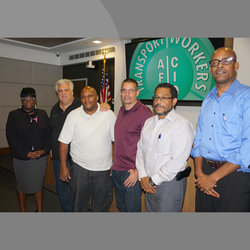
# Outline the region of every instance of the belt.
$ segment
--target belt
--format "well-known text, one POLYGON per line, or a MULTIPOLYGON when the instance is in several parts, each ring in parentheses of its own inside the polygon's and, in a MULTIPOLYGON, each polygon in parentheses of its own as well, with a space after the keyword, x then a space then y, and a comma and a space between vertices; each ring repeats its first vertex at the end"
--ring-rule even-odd
POLYGON ((227 162, 225 161, 215 161, 204 158, 203 159, 206 163, 208 167, 216 168, 220 168, 222 166, 227 162))

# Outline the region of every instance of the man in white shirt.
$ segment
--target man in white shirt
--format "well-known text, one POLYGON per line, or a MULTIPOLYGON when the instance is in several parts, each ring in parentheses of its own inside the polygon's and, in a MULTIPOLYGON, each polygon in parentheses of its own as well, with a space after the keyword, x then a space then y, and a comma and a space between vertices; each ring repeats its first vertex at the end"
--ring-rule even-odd
POLYGON ((186 164, 190 154, 194 136, 194 130, 191 123, 175 112, 174 108, 177 102, 177 91, 175 87, 168 83, 162 83, 157 86, 154 93, 153 101, 153 105, 156 115, 145 122, 138 145, 136 160, 136 166, 138 170, 140 183, 142 188, 145 192, 146 212, 181 212, 183 205, 186 187, 186 178, 189 174, 186 164))
POLYGON ((94 88, 87 86, 81 91, 81 100, 82 106, 70 112, 66 119, 58 140, 60 141, 60 160, 61 164, 60 173, 60 179, 69 183, 70 193, 74 212, 88 212, 88 200, 91 195, 92 209, 93 212, 107 212, 111 204, 113 197, 112 182, 110 174, 110 169, 112 165, 112 141, 114 141, 114 126, 116 119, 115 114, 110 110, 106 112, 100 112, 100 107, 98 103, 98 96, 94 88), (66 165, 66 159, 70 144, 70 153, 73 163, 69 170, 66 165))

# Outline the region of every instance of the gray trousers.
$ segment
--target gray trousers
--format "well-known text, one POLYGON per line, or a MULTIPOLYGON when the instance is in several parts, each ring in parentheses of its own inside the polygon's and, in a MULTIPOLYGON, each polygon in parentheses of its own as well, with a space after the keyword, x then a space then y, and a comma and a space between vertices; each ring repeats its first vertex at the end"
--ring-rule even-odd
POLYGON ((157 193, 153 194, 146 193, 145 198, 146 212, 181 212, 182 210, 185 196, 186 186, 186 178, 181 179, 183 180, 178 181, 177 182, 175 178, 172 181, 168 182, 164 182, 161 184, 156 186, 156 192, 157 193))
POLYGON ((113 199, 113 190, 112 181, 109 170, 103 171, 91 171, 84 168, 73 162, 69 169, 70 170, 71 180, 69 180, 69 187, 72 204, 74 212, 89 212, 88 201, 91 196, 91 210, 94 212, 108 212, 113 199))

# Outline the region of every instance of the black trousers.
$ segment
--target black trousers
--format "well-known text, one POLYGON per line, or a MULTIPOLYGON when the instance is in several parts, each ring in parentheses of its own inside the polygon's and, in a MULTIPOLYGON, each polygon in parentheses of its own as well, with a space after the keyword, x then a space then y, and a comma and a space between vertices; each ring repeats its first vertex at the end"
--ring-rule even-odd
POLYGON ((70 166, 70 170, 71 180, 69 180, 69 186, 71 199, 74 212, 88 212, 89 210, 88 205, 89 197, 91 197, 91 210, 94 212, 108 212, 113 199, 113 190, 112 181, 109 170, 103 171, 91 171, 84 168, 73 162, 72 166, 70 166))
MULTIPOLYGON (((195 201, 196 212, 250 212, 250 173, 245 173, 236 171, 220 179, 217 183, 217 187, 214 188, 216 192, 218 192, 221 197, 217 198, 207 195, 202 192, 197 188, 196 191, 196 203, 195 201)), ((208 175, 216 171, 216 168, 212 168, 207 166, 206 162, 203 160, 202 168, 204 173, 208 175)))

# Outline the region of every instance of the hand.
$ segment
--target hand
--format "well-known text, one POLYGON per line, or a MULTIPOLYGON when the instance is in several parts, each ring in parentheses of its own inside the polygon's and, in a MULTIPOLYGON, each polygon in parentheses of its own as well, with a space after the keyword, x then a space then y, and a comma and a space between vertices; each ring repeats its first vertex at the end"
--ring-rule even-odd
POLYGON ((154 193, 156 193, 155 186, 151 186, 149 183, 149 179, 150 177, 149 176, 141 178, 141 182, 140 183, 142 188, 145 192, 153 194, 154 193))
POLYGON ((124 185, 126 187, 130 187, 135 185, 138 180, 138 170, 136 169, 129 169, 128 172, 130 173, 129 177, 125 180, 124 185))
POLYGON ((33 152, 29 152, 27 155, 27 158, 33 159, 37 159, 41 157, 40 156, 37 152, 37 151, 33 152))
POLYGON ((110 170, 110 176, 112 176, 112 167, 110 170))
POLYGON ((69 183, 68 182, 68 180, 71 179, 70 173, 68 168, 66 167, 60 167, 60 171, 59 178, 61 181, 69 183))
POLYGON ((107 103, 101 103, 100 106, 100 110, 101 112, 110 110, 111 108, 111 106, 107 103))
POLYGON ((40 157, 45 154, 45 150, 39 150, 35 151, 38 156, 39 154, 39 158, 40 157))
POLYGON ((214 190, 214 187, 216 187, 216 181, 211 175, 207 175, 203 174, 197 178, 195 182, 196 186, 200 189, 200 191, 205 193, 205 194, 218 198, 221 196, 214 190))

